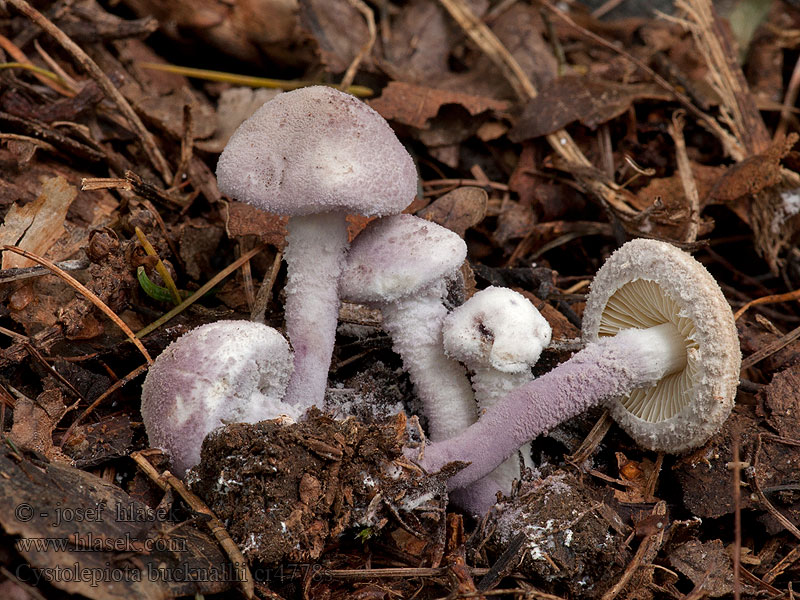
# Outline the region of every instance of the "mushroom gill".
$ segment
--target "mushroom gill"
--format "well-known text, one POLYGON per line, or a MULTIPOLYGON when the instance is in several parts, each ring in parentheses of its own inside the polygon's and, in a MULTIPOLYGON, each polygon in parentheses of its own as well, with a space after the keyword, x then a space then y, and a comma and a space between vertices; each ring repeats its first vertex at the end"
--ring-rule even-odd
POLYGON ((679 304, 654 281, 645 279, 638 279, 622 285, 608 300, 600 318, 598 333, 600 337, 613 336, 625 329, 645 329, 664 324, 672 324, 683 341, 686 353, 685 367, 665 377, 655 386, 633 390, 627 397, 619 399, 623 406, 634 415, 646 421, 654 423, 671 418, 683 409, 691 400, 690 389, 698 368, 697 362, 698 344, 695 339, 696 328, 693 321, 684 314, 679 304))

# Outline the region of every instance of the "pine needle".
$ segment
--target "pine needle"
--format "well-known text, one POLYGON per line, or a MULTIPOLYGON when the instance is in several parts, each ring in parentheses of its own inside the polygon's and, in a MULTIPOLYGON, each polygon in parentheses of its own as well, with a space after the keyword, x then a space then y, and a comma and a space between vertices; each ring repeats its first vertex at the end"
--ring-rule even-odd
MULTIPOLYGON (((321 84, 319 82, 296 80, 283 80, 241 75, 218 71, 180 66, 176 65, 141 62, 137 64, 145 68, 211 81, 225 82, 242 86, 289 90, 321 84)), ((368 87, 356 85, 349 85, 344 91, 358 97, 365 97, 374 95, 374 91, 368 87)), ((339 86, 332 85, 331 87, 339 88, 339 86)))

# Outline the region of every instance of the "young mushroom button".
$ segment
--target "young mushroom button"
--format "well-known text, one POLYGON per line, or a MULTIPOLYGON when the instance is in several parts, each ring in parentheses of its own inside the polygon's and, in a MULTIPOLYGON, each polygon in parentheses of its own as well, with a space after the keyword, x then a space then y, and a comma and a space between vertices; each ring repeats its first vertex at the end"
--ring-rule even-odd
MULTIPOLYGON (((443 328, 443 342, 445 351, 448 356, 463 363, 472 373, 472 384, 480 414, 485 411, 508 392, 533 380, 531 367, 536 364, 543 349, 550 343, 552 332, 550 325, 527 298, 511 289, 492 286, 478 292, 446 317, 443 328)), ((508 496, 514 479, 520 479, 520 461, 515 453, 488 475, 471 485, 455 492, 453 498, 456 503, 475 514, 482 514, 495 502, 498 489, 508 496)), ((525 467, 533 467, 529 443, 519 448, 525 467)))
POLYGON ((176 475, 182 476, 186 470, 199 463, 202 442, 207 433, 227 422, 256 422, 285 415, 296 418, 297 408, 281 403, 292 368, 292 356, 286 341, 277 331, 265 325, 246 321, 219 321, 193 329, 176 340, 161 353, 150 367, 142 388, 141 411, 151 447, 163 448, 170 455, 176 475))
POLYGON ((454 275, 466 257, 466 245, 458 235, 436 224, 414 216, 401 214, 371 222, 354 241, 347 258, 340 288, 342 299, 379 306, 383 315, 383 326, 392 337, 394 350, 401 356, 428 419, 430 440, 444 440, 462 431, 477 419, 476 408, 471 388, 464 368, 444 354, 441 327, 447 312, 442 300, 446 290, 446 281, 454 275))
POLYGON ((427 446, 421 464, 431 472, 456 459, 472 463, 447 481, 450 489, 460 489, 485 476, 523 444, 591 406, 611 400, 612 413, 637 441, 649 448, 678 453, 703 444, 720 427, 732 408, 741 362, 737 333, 729 306, 712 276, 693 257, 666 243, 650 240, 632 240, 614 253, 596 275, 584 314, 584 336, 588 342, 585 348, 550 372, 512 391, 485 412, 477 423, 453 438, 427 446))
POLYGON ((374 216, 397 214, 412 201, 417 189, 417 175, 413 161, 384 119, 366 104, 347 94, 324 86, 314 86, 281 94, 265 104, 236 130, 221 155, 217 167, 218 188, 227 195, 267 211, 290 216, 285 256, 288 269, 285 312, 287 333, 295 354, 295 367, 286 395, 286 402, 305 408, 322 403, 333 349, 339 304, 337 290, 347 244, 346 214, 353 213, 374 216))

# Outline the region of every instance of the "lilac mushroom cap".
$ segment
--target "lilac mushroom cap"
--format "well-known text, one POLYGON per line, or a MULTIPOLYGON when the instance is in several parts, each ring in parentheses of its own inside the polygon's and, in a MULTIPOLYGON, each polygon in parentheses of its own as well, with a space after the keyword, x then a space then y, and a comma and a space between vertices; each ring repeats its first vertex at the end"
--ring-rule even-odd
POLYGON ((741 359, 737 332, 730 308, 717 283, 704 267, 688 254, 669 244, 653 240, 639 239, 628 243, 614 253, 598 272, 592 283, 584 312, 582 332, 585 342, 592 343, 626 329, 644 329, 668 323, 676 329, 685 348, 686 361, 684 367, 668 375, 652 387, 640 388, 609 401, 611 415, 639 444, 649 449, 677 453, 700 446, 720 428, 732 409, 739 378, 741 359))
MULTIPOLYGON (((640 442, 660 450, 682 452, 705 442, 720 426, 732 408, 740 367, 740 353, 731 311, 718 285, 695 259, 666 243, 650 240, 633 240, 618 250, 598 274, 599 279, 587 304, 585 334, 589 342, 583 350, 545 375, 510 392, 484 413, 477 423, 451 439, 428 445, 420 464, 431 472, 456 459, 471 463, 448 480, 449 489, 464 488, 487 474, 526 442, 591 406, 632 396, 634 390, 651 388, 666 379, 679 402, 666 409, 649 409, 641 414, 666 417, 661 424, 630 414, 628 428, 640 442), (660 299, 665 295, 679 308, 674 317, 667 317, 667 308, 660 309, 662 316, 636 320, 626 311, 637 302, 621 301, 632 289, 616 296, 616 292, 640 280, 656 283, 660 291, 657 295, 649 282, 644 287, 655 303, 670 304, 660 299), (688 388, 683 389, 676 384, 688 371, 697 370, 688 388), (605 321, 595 315, 598 307, 609 312, 605 321), (600 334, 602 323, 619 331, 600 334)), ((620 407, 613 412, 625 416, 620 407)))
POLYGON ((380 307, 384 320, 383 325, 392 337, 394 350, 400 355, 422 403, 429 425, 429 435, 432 440, 446 439, 468 427, 477 417, 473 394, 464 368, 443 353, 441 327, 447 312, 442 302, 447 280, 453 277, 466 257, 466 244, 458 235, 436 224, 414 216, 401 214, 371 222, 354 241, 348 254, 340 288, 342 298, 354 302, 370 304, 380 307))
POLYGON ((346 215, 353 213, 371 216, 383 216, 398 213, 413 200, 417 189, 417 175, 413 161, 388 124, 377 112, 351 95, 323 86, 314 86, 281 94, 265 104, 235 131, 221 155, 217 167, 218 186, 223 193, 267 211, 290 216, 285 256, 288 268, 287 297, 285 309, 287 333, 295 353, 295 369, 287 391, 286 402, 304 407, 322 404, 334 342, 338 304, 337 288, 347 244, 346 215))
POLYGON ((164 449, 171 457, 177 475, 182 476, 186 470, 199 463, 202 441, 209 432, 227 422, 256 422, 282 416, 297 417, 297 409, 281 402, 292 368, 292 356, 287 341, 275 330, 265 325, 246 321, 219 321, 193 329, 170 344, 151 365, 142 388, 141 412, 151 446, 164 449))

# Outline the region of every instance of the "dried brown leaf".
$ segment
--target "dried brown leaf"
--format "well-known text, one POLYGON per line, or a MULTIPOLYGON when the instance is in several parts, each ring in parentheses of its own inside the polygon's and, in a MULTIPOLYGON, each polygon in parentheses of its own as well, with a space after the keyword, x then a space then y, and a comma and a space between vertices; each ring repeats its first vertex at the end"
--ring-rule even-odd
POLYGON ((211 262, 216 253, 217 248, 224 234, 220 227, 210 224, 205 219, 194 219, 182 224, 180 232, 179 245, 179 253, 185 267, 186 273, 195 280, 206 280, 209 273, 214 272, 211 262))
POLYGON ((244 61, 262 62, 265 56, 287 61, 292 64, 309 56, 301 46, 296 0, 241 0, 231 3, 214 0, 173 0, 166 2, 159 0, 123 0, 140 17, 154 17, 158 19, 162 31, 172 38, 183 41, 194 41, 201 40, 213 48, 244 61))
POLYGON ((537 309, 548 322, 552 329, 552 338, 561 340, 566 339, 575 339, 580 338, 581 334, 579 329, 574 325, 560 312, 555 308, 546 302, 540 299, 529 291, 517 288, 516 290, 527 298, 537 309))
POLYGON ((301 26, 317 44, 317 51, 324 66, 330 73, 339 74, 344 72, 358 54, 360 50, 369 39, 369 32, 362 15, 352 3, 345 0, 334 2, 327 0, 299 0, 299 13, 301 26))
POLYGON ((780 161, 790 150, 797 137, 793 135, 786 139, 782 139, 772 144, 762 153, 752 155, 732 166, 723 174, 710 191, 711 201, 732 202, 744 196, 756 195, 766 188, 773 186, 780 181, 780 161))
POLYGON ((484 189, 476 187, 463 187, 452 191, 439 198, 417 214, 417 216, 434 222, 453 231, 463 237, 466 230, 481 222, 486 215, 488 195, 484 189))
POLYGON ((528 204, 504 198, 501 205, 497 220, 497 226, 492 233, 492 237, 498 244, 503 245, 511 240, 523 238, 530 233, 536 222, 536 216, 533 210, 528 204))
POLYGON ((796 439, 800 439, 800 397, 797 392, 800 387, 800 366, 796 365, 775 374, 768 386, 763 390, 764 405, 768 412, 767 422, 782 436, 796 439))
MULTIPOLYGON (((669 177, 654 178, 644 187, 638 190, 631 202, 633 206, 646 213, 639 229, 662 239, 682 240, 689 224, 690 208, 680 177, 677 173, 669 177)), ((725 171, 723 167, 711 167, 692 162, 691 168, 700 201, 700 212, 712 200, 710 192, 714 184, 725 171)), ((708 235, 713 228, 713 222, 700 220, 698 236, 708 235)))
MULTIPOLYGON (((77 189, 69 184, 63 176, 47 178, 42 182, 40 194, 34 202, 23 206, 16 204, 9 210, 0 229, 0 245, 15 245, 39 255, 45 255, 64 231, 64 222, 70 205, 77 195, 77 189)), ((3 254, 2 269, 33 266, 37 263, 8 252, 3 254)))
POLYGON ((65 410, 61 392, 57 389, 44 390, 35 400, 20 397, 15 404, 14 411, 14 419, 10 436, 14 443, 22 447, 38 452, 52 460, 59 460, 63 462, 69 462, 69 458, 63 455, 59 449, 53 445, 52 434, 54 428, 62 416, 65 410))
POLYGON ((719 597, 732 592, 733 588, 733 573, 731 560, 720 540, 716 539, 705 542, 694 540, 685 543, 673 549, 669 554, 669 560, 672 566, 689 578, 695 586, 702 586, 702 591, 712 597, 719 597))
POLYGON ((553 133, 573 122, 578 121, 593 129, 627 111, 634 102, 645 99, 667 101, 673 99, 658 86, 647 84, 623 84, 580 76, 565 76, 553 81, 534 98, 527 103, 520 118, 508 135, 514 143, 543 136, 553 133))
POLYGON ((454 45, 461 37, 461 31, 438 4, 429 0, 411 0, 392 23, 391 34, 384 45, 385 68, 393 78, 417 83, 432 81, 441 81, 449 76, 448 57, 454 45))
POLYGON ((420 129, 429 127, 428 121, 437 115, 442 106, 449 104, 454 104, 463 107, 470 115, 474 116, 488 111, 505 112, 509 107, 509 103, 491 98, 444 90, 396 81, 392 81, 384 90, 380 97, 370 101, 370 105, 386 119, 391 120, 420 129))
POLYGON ((228 205, 228 217, 226 223, 226 229, 230 237, 249 235, 259 236, 262 241, 282 248, 285 244, 287 218, 263 211, 244 203, 232 200, 228 205))

